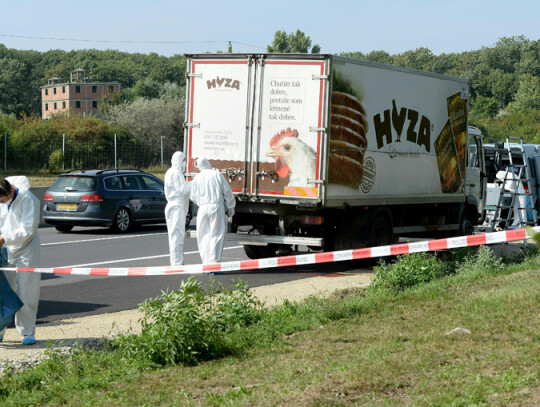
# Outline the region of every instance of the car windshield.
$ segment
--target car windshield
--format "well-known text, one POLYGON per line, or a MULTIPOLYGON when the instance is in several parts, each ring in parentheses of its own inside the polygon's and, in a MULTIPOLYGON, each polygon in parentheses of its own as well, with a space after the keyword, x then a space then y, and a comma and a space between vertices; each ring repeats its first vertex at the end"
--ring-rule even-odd
POLYGON ((76 175, 64 175, 66 176, 61 176, 54 182, 50 188, 51 191, 61 192, 78 191, 84 191, 82 192, 92 191, 96 189, 96 179, 95 177, 76 175))

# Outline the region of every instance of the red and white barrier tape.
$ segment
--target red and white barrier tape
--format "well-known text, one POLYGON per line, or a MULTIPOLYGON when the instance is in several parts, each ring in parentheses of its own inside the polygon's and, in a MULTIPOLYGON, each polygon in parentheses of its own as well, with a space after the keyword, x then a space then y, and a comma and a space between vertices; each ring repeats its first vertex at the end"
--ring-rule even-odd
MULTIPOLYGON (((4 270, 71 275, 114 276, 149 276, 179 274, 189 274, 220 273, 228 271, 241 271, 324 263, 373 258, 413 253, 434 251, 493 244, 522 240, 529 238, 525 229, 516 229, 490 233, 464 236, 433 240, 358 249, 306 254, 262 259, 226 262, 202 265, 204 264, 177 266, 108 268, 93 267, 89 268, 3 268, 4 270)), ((540 232, 540 227, 534 227, 535 232, 540 232)))

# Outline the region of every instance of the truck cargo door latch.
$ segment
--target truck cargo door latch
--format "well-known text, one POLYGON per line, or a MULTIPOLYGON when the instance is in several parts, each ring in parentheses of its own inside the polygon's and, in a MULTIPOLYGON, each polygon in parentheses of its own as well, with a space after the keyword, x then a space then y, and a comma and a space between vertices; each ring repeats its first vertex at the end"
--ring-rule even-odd
POLYGON ((224 170, 226 174, 229 179, 229 182, 233 181, 237 178, 242 181, 242 177, 245 173, 243 170, 234 168, 228 168, 224 170))
POLYGON ((202 73, 186 73, 186 77, 189 78, 202 78, 202 73))
POLYGON ((313 75, 312 78, 314 80, 326 80, 328 79, 328 75, 313 75))
POLYGON ((314 127, 310 127, 309 130, 311 132, 326 132, 326 128, 320 128, 314 127))
POLYGON ((183 126, 186 128, 200 128, 200 123, 190 123, 184 122, 183 126))
POLYGON ((263 170, 264 171, 258 172, 256 172, 256 176, 260 177, 262 181, 265 177, 269 177, 272 181, 272 183, 274 183, 278 181, 278 174, 273 170, 271 170, 267 172, 263 170))

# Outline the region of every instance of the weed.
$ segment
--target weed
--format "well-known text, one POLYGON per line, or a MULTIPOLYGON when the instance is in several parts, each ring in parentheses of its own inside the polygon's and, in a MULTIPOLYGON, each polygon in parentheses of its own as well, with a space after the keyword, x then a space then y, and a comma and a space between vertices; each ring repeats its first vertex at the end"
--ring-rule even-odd
POLYGON ((427 253, 415 253, 411 254, 398 256, 395 262, 388 264, 380 264, 374 268, 374 278, 370 290, 383 288, 395 292, 399 292, 417 285, 429 282, 435 279, 451 273, 452 269, 449 264, 438 259, 435 254, 427 253))
POLYGON ((466 274, 471 277, 486 273, 489 274, 496 274, 501 272, 504 267, 502 260, 493 254, 492 249, 487 246, 481 246, 476 253, 472 253, 466 256, 457 266, 457 274, 466 274))

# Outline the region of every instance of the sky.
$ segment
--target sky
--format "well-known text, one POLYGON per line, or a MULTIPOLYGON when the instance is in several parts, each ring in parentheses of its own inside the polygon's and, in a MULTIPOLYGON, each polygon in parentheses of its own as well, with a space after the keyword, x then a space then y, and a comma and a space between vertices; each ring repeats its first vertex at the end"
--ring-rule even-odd
POLYGON ((35 50, 44 52, 49 50, 112 49, 132 53, 168 55, 225 51, 230 40, 233 52, 248 53, 263 53, 272 41, 276 31, 284 31, 289 34, 300 30, 321 47, 321 53, 361 52, 365 54, 375 50, 396 54, 422 47, 429 48, 436 56, 445 53, 458 53, 494 46, 500 38, 523 35, 530 40, 540 40, 540 0, 310 0, 230 1, 214 0, 115 0, 56 0, 52 2, 37 0, 0 0, 0 44, 19 50, 35 50))

